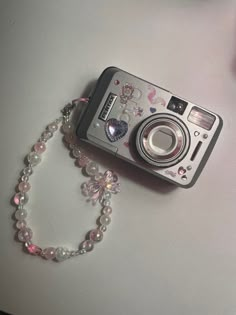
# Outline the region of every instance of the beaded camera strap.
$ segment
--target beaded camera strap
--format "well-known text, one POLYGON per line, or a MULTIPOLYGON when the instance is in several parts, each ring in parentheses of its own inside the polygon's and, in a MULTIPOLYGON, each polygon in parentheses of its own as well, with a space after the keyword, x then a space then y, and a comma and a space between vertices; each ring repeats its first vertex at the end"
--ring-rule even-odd
POLYGON ((48 260, 63 261, 69 258, 87 253, 93 250, 95 244, 103 239, 103 235, 111 221, 111 215, 112 211, 111 204, 111 195, 120 192, 120 186, 117 175, 111 170, 107 170, 104 174, 101 173, 97 164, 88 158, 78 144, 75 134, 73 125, 70 119, 71 113, 79 102, 88 102, 88 98, 81 98, 71 102, 64 107, 62 111, 62 116, 49 124, 43 132, 37 143, 33 146, 33 150, 27 155, 27 166, 23 169, 18 187, 18 191, 13 198, 16 209, 15 215, 18 240, 23 243, 29 254, 36 255, 48 260), (41 161, 42 155, 46 150, 46 144, 49 140, 59 128, 61 126, 65 141, 71 151, 71 155, 77 160, 75 164, 84 169, 89 178, 87 182, 83 183, 81 187, 82 192, 94 206, 98 202, 102 206, 101 213, 98 221, 99 225, 88 233, 88 237, 79 244, 78 249, 72 250, 62 247, 48 247, 43 249, 32 242, 33 233, 26 221, 27 213, 25 206, 28 200, 28 192, 31 187, 29 179, 33 172, 33 168, 37 166, 41 161))

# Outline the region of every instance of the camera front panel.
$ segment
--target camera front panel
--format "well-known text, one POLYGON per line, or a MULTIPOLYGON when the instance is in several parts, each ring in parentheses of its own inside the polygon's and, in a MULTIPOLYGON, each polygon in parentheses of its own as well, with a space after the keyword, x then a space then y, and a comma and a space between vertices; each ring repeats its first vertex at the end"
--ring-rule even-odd
POLYGON ((116 68, 107 68, 99 79, 99 83, 92 96, 88 108, 93 106, 93 113, 86 112, 84 116, 87 126, 86 137, 88 141, 153 174, 178 185, 187 188, 192 186, 195 182, 206 162, 216 141, 222 126, 222 121, 219 116, 203 108, 175 95, 170 92, 116 68))

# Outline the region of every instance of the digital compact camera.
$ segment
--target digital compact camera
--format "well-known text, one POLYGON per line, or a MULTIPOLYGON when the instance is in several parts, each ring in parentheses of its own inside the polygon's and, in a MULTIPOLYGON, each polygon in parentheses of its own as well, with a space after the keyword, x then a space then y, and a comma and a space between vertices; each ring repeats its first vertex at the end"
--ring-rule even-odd
POLYGON ((80 139, 86 141, 155 175, 182 187, 189 188, 195 183, 203 168, 215 144, 223 124, 220 116, 208 110, 175 95, 167 90, 139 78, 115 67, 108 67, 101 75, 85 109, 80 118, 77 130, 77 134, 80 139))

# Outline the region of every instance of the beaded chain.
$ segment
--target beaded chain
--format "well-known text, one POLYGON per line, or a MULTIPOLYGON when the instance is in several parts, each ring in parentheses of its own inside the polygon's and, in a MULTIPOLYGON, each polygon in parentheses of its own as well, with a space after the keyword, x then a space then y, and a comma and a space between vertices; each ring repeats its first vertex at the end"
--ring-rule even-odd
POLYGON ((33 146, 33 150, 28 155, 26 160, 27 166, 23 169, 18 186, 18 190, 13 199, 16 209, 15 215, 18 240, 23 243, 28 253, 41 257, 47 260, 63 261, 69 258, 87 253, 93 250, 95 244, 99 242, 103 239, 103 235, 111 221, 111 215, 112 211, 111 204, 111 195, 120 192, 120 186, 117 175, 112 170, 108 170, 103 174, 99 172, 98 165, 87 157, 77 142, 74 130, 74 126, 70 120, 71 113, 78 103, 83 102, 88 102, 87 98, 81 98, 71 102, 64 107, 62 111, 62 116, 49 124, 43 132, 37 143, 33 146), (48 247, 43 249, 32 242, 33 232, 26 223, 27 212, 24 206, 28 201, 28 192, 31 187, 29 179, 33 172, 33 168, 37 166, 41 161, 42 155, 46 150, 46 144, 49 140, 59 128, 61 126, 65 142, 71 151, 71 155, 77 160, 75 164, 84 169, 86 173, 89 177, 88 181, 82 184, 81 189, 84 196, 88 197, 94 206, 98 202, 102 207, 101 214, 98 221, 99 225, 88 233, 88 238, 82 241, 77 250, 70 250, 64 247, 48 247))

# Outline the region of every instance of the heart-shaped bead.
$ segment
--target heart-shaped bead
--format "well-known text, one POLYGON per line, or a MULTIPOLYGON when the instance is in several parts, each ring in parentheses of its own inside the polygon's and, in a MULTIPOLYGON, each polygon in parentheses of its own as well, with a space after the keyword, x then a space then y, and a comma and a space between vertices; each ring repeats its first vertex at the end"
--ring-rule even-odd
POLYGON ((122 120, 118 120, 114 118, 112 118, 108 120, 105 125, 105 130, 107 138, 112 142, 114 142, 124 137, 128 130, 128 123, 122 120))

